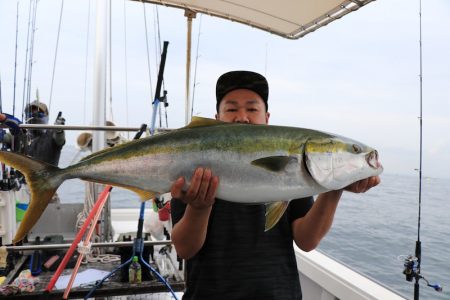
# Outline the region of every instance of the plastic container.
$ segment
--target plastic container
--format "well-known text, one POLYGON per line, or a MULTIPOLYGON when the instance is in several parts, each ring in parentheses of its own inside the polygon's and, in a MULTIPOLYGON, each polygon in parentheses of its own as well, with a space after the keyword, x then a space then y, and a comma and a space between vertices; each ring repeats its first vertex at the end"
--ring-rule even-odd
POLYGON ((142 271, 141 266, 138 261, 138 257, 133 255, 132 262, 129 267, 129 283, 135 284, 137 283, 141 283, 142 281, 142 271))
POLYGON ((15 195, 15 191, 0 191, 0 232, 1 244, 11 244, 16 231, 16 214, 15 199, 14 201, 15 195))

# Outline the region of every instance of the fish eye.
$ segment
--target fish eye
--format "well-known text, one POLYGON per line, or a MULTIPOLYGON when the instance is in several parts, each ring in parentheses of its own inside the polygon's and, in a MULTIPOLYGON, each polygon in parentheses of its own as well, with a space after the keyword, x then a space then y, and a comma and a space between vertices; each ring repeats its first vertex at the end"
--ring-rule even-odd
POLYGON ((353 144, 352 147, 354 152, 356 153, 360 153, 362 152, 362 148, 358 145, 357 144, 353 144))

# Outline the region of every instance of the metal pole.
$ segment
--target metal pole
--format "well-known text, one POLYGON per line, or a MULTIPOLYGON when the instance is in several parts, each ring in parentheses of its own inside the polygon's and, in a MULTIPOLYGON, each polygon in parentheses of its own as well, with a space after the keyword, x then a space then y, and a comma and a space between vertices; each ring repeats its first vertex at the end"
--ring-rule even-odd
MULTIPOLYGON (((128 127, 106 126, 89 126, 67 125, 52 125, 48 124, 44 125, 40 124, 20 124, 19 127, 25 129, 38 129, 71 130, 82 130, 105 131, 139 131, 141 127, 128 127)), ((4 125, 0 125, 1 128, 6 128, 8 127, 4 125)), ((166 130, 168 129, 164 129, 162 130, 166 130)))
POLYGON ((191 41, 192 23, 192 19, 196 17, 196 13, 190 10, 185 10, 185 15, 187 18, 187 40, 186 63, 186 77, 185 110, 185 124, 187 125, 190 121, 190 102, 189 98, 190 92, 190 75, 191 53, 191 41))
MULTIPOLYGON (((93 124, 97 126, 101 126, 105 125, 106 103, 106 81, 107 69, 106 65, 107 59, 107 34, 108 20, 107 15, 109 4, 108 0, 98 0, 96 7, 96 45, 94 69, 94 85, 93 108, 93 124)), ((101 236, 104 241, 110 238, 111 225, 109 216, 110 214, 110 206, 106 205, 101 217, 102 223, 100 227, 101 229, 101 236)), ((99 151, 105 147, 105 131, 94 131, 92 145, 93 152, 99 151)), ((99 189, 98 191, 99 185, 94 184, 94 199, 98 199, 99 189)))

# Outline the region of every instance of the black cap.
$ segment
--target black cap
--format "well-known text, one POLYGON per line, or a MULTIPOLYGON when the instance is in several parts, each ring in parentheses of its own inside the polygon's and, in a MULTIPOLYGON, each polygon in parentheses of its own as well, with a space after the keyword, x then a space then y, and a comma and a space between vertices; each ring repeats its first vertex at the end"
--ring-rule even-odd
POLYGON ((219 106, 221 101, 226 94, 234 90, 239 89, 248 89, 253 91, 259 95, 264 102, 266 107, 266 112, 268 109, 268 98, 269 90, 268 83, 265 77, 260 74, 254 72, 248 71, 232 71, 224 74, 219 77, 217 81, 216 88, 216 96, 217 102, 216 107, 217 113, 219 110, 219 106))

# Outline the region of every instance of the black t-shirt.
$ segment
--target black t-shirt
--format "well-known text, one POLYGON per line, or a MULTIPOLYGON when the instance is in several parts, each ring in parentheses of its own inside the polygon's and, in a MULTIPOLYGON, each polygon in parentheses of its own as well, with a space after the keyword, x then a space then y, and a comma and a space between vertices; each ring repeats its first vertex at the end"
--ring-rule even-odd
MULTIPOLYGON (((308 197, 291 201, 286 212, 274 228, 264 233, 265 215, 265 205, 249 205, 230 202, 217 199, 213 207, 209 220, 207 237, 203 246, 197 254, 186 262, 187 277, 186 282, 187 287, 182 299, 302 299, 301 291, 293 244, 291 225, 292 221, 305 215, 313 205, 313 197, 308 197)), ((184 213, 186 205, 179 200, 173 199, 171 203, 172 215, 174 225, 180 220, 184 213)))

